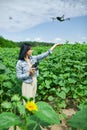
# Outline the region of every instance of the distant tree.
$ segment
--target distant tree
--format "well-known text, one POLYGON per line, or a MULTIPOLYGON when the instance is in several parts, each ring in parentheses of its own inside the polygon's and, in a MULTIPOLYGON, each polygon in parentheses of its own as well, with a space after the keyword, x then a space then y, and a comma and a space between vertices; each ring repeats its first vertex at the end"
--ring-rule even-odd
POLYGON ((0 37, 0 47, 9 47, 7 48, 18 47, 16 46, 20 47, 23 43, 28 43, 33 46, 49 46, 55 44, 53 43, 42 42, 32 41, 26 41, 18 42, 14 42, 10 40, 8 40, 4 38, 1 36, 0 37))
POLYGON ((55 44, 53 43, 42 42, 32 41, 23 41, 21 42, 17 42, 17 45, 20 47, 23 43, 27 43, 33 46, 49 46, 55 44))
POLYGON ((0 47, 6 47, 10 48, 17 47, 16 43, 10 40, 4 39, 1 35, 0 38, 0 47))

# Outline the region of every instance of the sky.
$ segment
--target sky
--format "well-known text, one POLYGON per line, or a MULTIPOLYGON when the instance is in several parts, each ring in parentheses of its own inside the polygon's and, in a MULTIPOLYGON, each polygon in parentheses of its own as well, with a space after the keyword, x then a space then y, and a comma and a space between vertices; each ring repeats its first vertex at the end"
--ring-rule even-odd
POLYGON ((71 43, 78 42, 82 43, 83 42, 87 42, 87 0, 0 0, 0 35, 9 40, 21 42, 19 41, 34 41, 45 42, 62 43, 68 41, 71 43), (54 18, 62 16, 63 14, 64 16, 64 18, 70 18, 70 20, 66 20, 62 22, 58 21, 57 19, 53 20, 52 21, 53 16, 54 18))

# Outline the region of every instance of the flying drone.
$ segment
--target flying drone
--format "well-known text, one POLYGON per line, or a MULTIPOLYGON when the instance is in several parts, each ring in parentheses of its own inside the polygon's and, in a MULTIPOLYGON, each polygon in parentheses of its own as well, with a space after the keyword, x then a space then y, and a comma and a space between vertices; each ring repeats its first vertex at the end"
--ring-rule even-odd
POLYGON ((65 21, 66 20, 70 20, 70 18, 64 18, 64 15, 60 16, 62 17, 52 17, 52 20, 57 20, 61 22, 65 21))

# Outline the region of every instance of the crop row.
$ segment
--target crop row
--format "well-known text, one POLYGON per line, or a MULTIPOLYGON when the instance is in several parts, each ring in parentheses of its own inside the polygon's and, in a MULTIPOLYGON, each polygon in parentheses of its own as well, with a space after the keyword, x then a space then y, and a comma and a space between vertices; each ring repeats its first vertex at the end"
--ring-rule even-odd
MULTIPOLYGON (((61 108, 70 107, 76 106, 83 103, 87 100, 87 45, 85 44, 76 44, 72 45, 68 44, 64 44, 66 45, 60 46, 54 50, 53 54, 47 57, 39 63, 39 70, 38 83, 38 87, 36 99, 38 101, 45 101, 50 103, 55 107, 61 108)), ((17 77, 16 79, 16 68, 15 68, 17 61, 19 52, 19 48, 18 47, 16 48, 0 48, 0 87, 1 87, 0 91, 0 95, 1 97, 0 102, 6 101, 10 101, 11 97, 13 94, 17 94, 21 95, 21 81, 18 81, 17 77)), ((34 54, 36 55, 41 53, 44 52, 50 48, 48 47, 35 47, 34 50, 34 54)))

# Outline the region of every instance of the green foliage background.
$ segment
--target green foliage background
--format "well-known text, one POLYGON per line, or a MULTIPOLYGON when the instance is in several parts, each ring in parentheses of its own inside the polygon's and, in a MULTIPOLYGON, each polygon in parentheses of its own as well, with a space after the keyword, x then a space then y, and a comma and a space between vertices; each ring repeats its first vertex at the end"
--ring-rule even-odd
MULTIPOLYGON (((52 55, 50 55, 43 60, 39 63, 39 71, 38 84, 38 88, 37 92, 36 101, 45 101, 50 103, 53 107, 57 108, 74 107, 87 101, 87 44, 82 44, 77 43, 73 44, 64 44, 63 46, 59 46, 54 50, 52 55)), ((3 48, 2 46, 0 49, 0 103, 4 102, 2 101, 6 101, 10 102, 12 95, 17 94, 21 95, 21 81, 19 81, 16 77, 16 65, 18 58, 19 50, 19 46, 18 48, 15 42, 15 47, 14 49, 14 44, 12 48, 6 47, 3 48)), ((34 48, 34 55, 40 54, 46 51, 51 47, 49 46, 37 46, 35 47, 34 48)))

